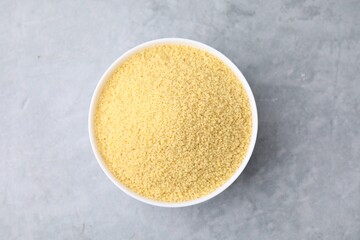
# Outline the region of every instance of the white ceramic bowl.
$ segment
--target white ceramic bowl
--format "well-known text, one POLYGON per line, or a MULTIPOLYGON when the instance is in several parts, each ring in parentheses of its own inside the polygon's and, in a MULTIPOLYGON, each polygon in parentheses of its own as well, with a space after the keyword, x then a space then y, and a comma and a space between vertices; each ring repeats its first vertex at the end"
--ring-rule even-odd
POLYGON ((256 140, 258 128, 258 118, 256 105, 253 94, 246 79, 240 71, 228 58, 218 51, 209 46, 199 42, 191 40, 178 38, 164 38, 143 43, 131 49, 118 58, 106 71, 101 78, 95 90, 91 102, 88 123, 90 140, 93 151, 100 166, 107 176, 117 187, 130 196, 145 203, 157 206, 166 207, 184 207, 200 203, 209 200, 222 192, 234 182, 242 172, 247 164, 252 154, 256 140), (183 202, 178 202, 174 203, 157 201, 143 197, 129 189, 116 179, 107 167, 98 150, 95 139, 94 126, 94 116, 97 100, 104 84, 111 75, 115 69, 131 56, 140 51, 146 48, 163 44, 168 44, 185 45, 197 48, 206 51, 220 59, 232 69, 245 89, 249 98, 252 114, 252 129, 251 138, 248 150, 244 160, 232 177, 227 182, 217 189, 209 194, 200 198, 194 200, 183 202))

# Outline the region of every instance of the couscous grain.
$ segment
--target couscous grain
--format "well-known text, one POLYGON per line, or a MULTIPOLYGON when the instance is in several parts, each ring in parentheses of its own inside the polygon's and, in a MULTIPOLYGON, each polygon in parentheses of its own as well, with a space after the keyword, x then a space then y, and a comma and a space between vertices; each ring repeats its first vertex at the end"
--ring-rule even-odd
POLYGON ((135 54, 121 64, 104 85, 97 102, 94 121, 96 141, 99 151, 109 169, 119 181, 133 191, 147 198, 168 202, 179 202, 196 199, 214 191, 227 181, 239 167, 245 156, 250 142, 252 123, 249 99, 242 85, 230 68, 216 57, 205 51, 188 46, 176 45, 160 45, 145 49, 135 54))

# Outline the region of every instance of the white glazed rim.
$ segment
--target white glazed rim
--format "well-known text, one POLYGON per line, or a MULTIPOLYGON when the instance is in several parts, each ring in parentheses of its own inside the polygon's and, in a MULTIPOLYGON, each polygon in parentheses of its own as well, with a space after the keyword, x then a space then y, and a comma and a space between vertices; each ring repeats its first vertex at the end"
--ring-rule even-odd
POLYGON ((250 87, 244 76, 236 66, 228 58, 218 51, 211 47, 202 43, 188 39, 176 38, 164 38, 162 39, 158 39, 146 42, 131 49, 122 55, 114 62, 110 66, 103 75, 97 85, 92 97, 89 113, 88 124, 89 135, 92 149, 100 166, 110 180, 119 188, 128 195, 138 200, 151 205, 163 207, 182 207, 189 206, 204 202, 218 195, 231 185, 240 175, 246 166, 252 154, 255 145, 258 129, 258 122, 257 109, 254 97, 250 87), (194 200, 182 202, 165 202, 152 200, 144 197, 134 192, 119 182, 107 167, 98 150, 96 143, 94 128, 94 115, 96 108, 96 103, 103 86, 106 81, 111 75, 115 69, 131 56, 143 49, 158 45, 162 45, 164 44, 184 45, 197 48, 206 51, 220 59, 234 72, 242 84, 249 98, 252 114, 252 129, 250 143, 247 153, 242 163, 232 177, 219 188, 209 194, 194 200))

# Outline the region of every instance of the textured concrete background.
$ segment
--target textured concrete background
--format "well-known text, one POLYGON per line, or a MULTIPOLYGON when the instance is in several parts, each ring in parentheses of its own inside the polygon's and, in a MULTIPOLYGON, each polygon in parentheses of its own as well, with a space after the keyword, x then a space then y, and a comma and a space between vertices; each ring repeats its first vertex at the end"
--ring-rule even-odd
POLYGON ((360 1, 311 0, 237 1, 70 1, 0 0, 0 13, 0 233, 0 239, 278 239, 360 239, 360 1), (254 154, 243 174, 229 189, 211 201, 196 206, 180 209, 165 209, 146 205, 130 198, 115 187, 101 171, 91 151, 87 130, 87 116, 91 95, 101 75, 110 64, 126 50, 140 43, 162 37, 183 37, 201 41, 218 49, 234 61, 248 79, 256 97, 259 113, 259 135, 254 154))

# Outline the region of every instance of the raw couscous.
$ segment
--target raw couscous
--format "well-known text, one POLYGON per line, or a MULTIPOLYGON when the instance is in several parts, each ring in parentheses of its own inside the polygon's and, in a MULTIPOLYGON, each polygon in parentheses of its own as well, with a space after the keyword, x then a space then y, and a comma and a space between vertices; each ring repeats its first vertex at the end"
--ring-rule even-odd
POLYGON ((247 94, 240 81, 229 67, 219 59, 208 52, 189 46, 164 44, 144 49, 129 58, 115 70, 102 89, 96 104, 94 126, 97 147, 109 170, 122 184, 140 195, 153 200, 169 202, 180 202, 197 199, 214 191, 226 182, 237 170, 245 157, 250 143, 252 124, 250 103, 247 94))

